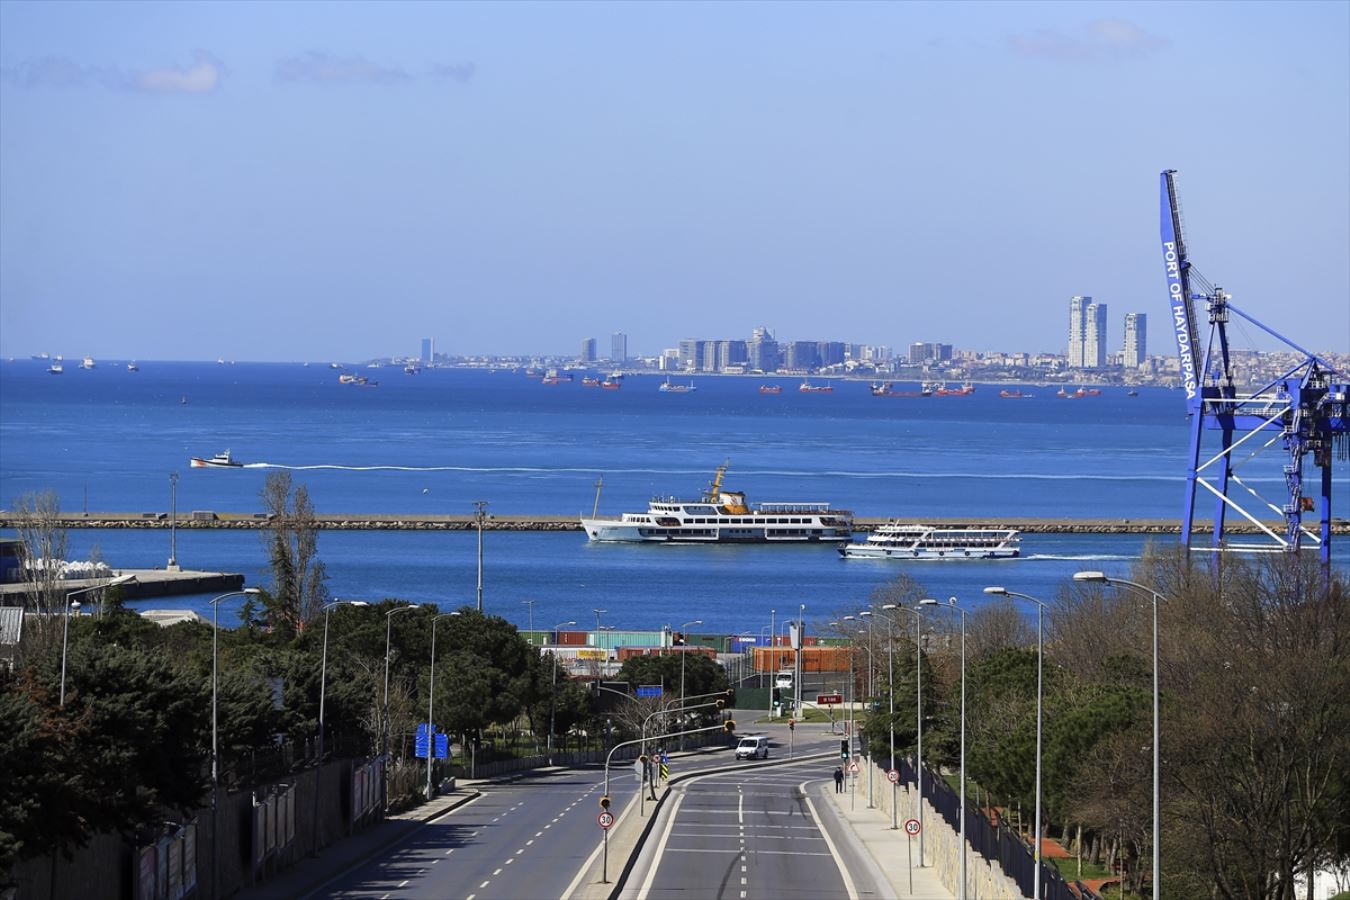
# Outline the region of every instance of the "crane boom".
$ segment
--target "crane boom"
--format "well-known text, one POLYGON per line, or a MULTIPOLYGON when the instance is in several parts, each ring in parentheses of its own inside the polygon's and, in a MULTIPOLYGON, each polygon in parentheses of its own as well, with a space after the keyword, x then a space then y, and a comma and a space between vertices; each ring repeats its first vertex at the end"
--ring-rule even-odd
POLYGON ((1198 357, 1198 330, 1192 303, 1190 279, 1190 263, 1187 257, 1174 177, 1176 170, 1162 171, 1160 178, 1160 225, 1162 246, 1171 312, 1171 320, 1179 356, 1181 381, 1186 394, 1188 411, 1194 413, 1200 410, 1200 373, 1198 357))

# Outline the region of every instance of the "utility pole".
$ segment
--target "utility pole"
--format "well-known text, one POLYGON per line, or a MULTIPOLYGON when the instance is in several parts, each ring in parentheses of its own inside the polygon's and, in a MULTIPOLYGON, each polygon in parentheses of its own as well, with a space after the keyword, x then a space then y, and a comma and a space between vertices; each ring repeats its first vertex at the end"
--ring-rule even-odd
POLYGON ((180 571, 176 559, 176 490, 179 477, 178 472, 174 471, 169 474, 171 489, 171 549, 166 571, 180 571))
POLYGON ((486 509, 488 502, 484 500, 475 500, 474 503, 477 526, 477 611, 481 614, 484 608, 483 603, 483 528, 486 517, 486 509))

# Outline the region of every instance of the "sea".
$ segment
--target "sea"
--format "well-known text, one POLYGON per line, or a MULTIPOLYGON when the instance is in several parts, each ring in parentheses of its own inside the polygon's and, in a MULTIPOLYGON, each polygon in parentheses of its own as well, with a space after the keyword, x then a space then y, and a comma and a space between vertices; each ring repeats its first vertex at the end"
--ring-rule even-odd
MULTIPOLYGON (((555 386, 519 370, 453 369, 300 363, 156 362, 99 361, 91 370, 67 361, 63 375, 47 374, 48 360, 0 361, 0 506, 10 508, 28 492, 55 491, 65 512, 168 512, 174 472, 179 519, 197 511, 257 513, 267 473, 288 470, 322 514, 470 515, 482 500, 489 515, 574 515, 644 510, 651 497, 697 497, 721 464, 729 465, 724 484, 754 502, 828 502, 860 516, 1087 519, 1178 519, 1184 498, 1189 428, 1180 392, 1161 388, 1103 387, 1098 396, 1062 399, 1053 385, 984 385, 961 397, 873 397, 865 380, 812 379, 834 391, 803 393, 797 377, 678 376, 693 391, 660 392, 664 376, 629 374, 618 391, 583 385, 584 371, 555 386), (228 449, 245 466, 237 469, 193 469, 187 461, 228 449), (339 383, 342 372, 365 377, 365 385, 339 383), (1002 398, 1000 388, 1021 390, 1021 399, 1002 398), (779 395, 760 392, 765 384, 782 385, 779 395)), ((546 629, 567 621, 636 631, 703 620, 693 631, 754 637, 805 607, 806 621, 820 624, 866 603, 873 591, 902 574, 917 580, 931 596, 980 603, 991 584, 1052 601, 1082 568, 1126 576, 1149 542, 1174 543, 1175 536, 1024 534, 1020 559, 1001 561, 844 561, 831 546, 668 546, 589 543, 582 532, 487 532, 483 537, 483 608, 527 628, 546 629)), ((333 597, 371 601, 392 598, 453 608, 477 602, 478 548, 474 531, 323 531, 318 542, 333 597)), ((183 568, 244 573, 249 585, 268 585, 267 555, 259 531, 177 530, 176 557, 183 568)), ((170 556, 167 530, 70 529, 71 559, 97 555, 115 568, 162 568, 170 556)), ((1245 482, 1278 502, 1283 490, 1282 460, 1273 452, 1244 469, 1245 482)), ((208 595, 137 601, 135 607, 190 609, 209 615, 208 595)), ((1342 515, 1349 485, 1341 468, 1334 491, 1342 515)), ((1333 554, 1339 568, 1350 562, 1344 539, 1333 554)), ((238 621, 226 606, 221 623, 238 621)))

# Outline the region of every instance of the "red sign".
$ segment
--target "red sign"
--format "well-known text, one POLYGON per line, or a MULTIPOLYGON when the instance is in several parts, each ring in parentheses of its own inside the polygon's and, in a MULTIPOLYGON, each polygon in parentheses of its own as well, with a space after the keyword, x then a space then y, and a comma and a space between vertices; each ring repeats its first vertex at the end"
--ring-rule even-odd
POLYGON ((911 818, 904 823, 904 829, 907 834, 911 836, 914 836, 919 834, 921 830, 921 824, 917 819, 911 818))
POLYGON ((900 774, 897 770, 890 770, 887 774, 889 781, 894 784, 899 782, 900 774))
POLYGON ((614 823, 615 820, 613 814, 608 812, 601 812, 598 817, 598 823, 602 829, 608 830, 614 823))
POLYGON ((824 694, 818 695, 816 701, 818 705, 838 705, 843 703, 843 699, 842 694, 824 694))

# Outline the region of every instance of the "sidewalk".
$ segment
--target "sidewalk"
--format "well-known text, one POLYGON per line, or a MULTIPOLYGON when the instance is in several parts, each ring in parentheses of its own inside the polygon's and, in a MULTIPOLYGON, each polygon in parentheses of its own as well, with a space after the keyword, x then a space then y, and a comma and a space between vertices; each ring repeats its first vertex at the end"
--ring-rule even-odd
POLYGON ((907 846, 909 839, 903 830, 903 818, 899 822, 901 829, 891 830, 891 817, 880 808, 867 809, 865 792, 860 790, 855 804, 848 792, 838 794, 827 790, 826 795, 832 799, 841 818, 848 823, 857 839, 866 849, 891 886, 890 897, 920 900, 949 900, 954 896, 939 880, 936 869, 930 866, 918 868, 918 840, 913 841, 914 866, 911 870, 907 846), (911 892, 910 885, 911 871, 913 887, 911 892))
POLYGON ((478 782, 467 783, 461 780, 454 791, 439 796, 431 801, 393 815, 361 832, 342 839, 323 849, 317 856, 309 857, 259 885, 240 891, 236 896, 245 900, 277 900, 306 897, 318 890, 326 883, 367 862, 391 846, 405 839, 428 822, 476 798, 480 793, 475 786, 478 782))

